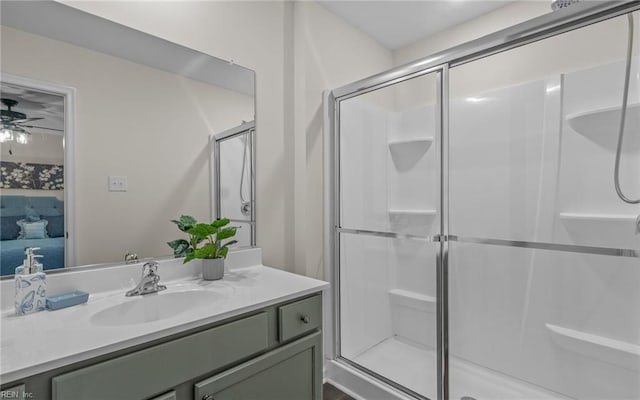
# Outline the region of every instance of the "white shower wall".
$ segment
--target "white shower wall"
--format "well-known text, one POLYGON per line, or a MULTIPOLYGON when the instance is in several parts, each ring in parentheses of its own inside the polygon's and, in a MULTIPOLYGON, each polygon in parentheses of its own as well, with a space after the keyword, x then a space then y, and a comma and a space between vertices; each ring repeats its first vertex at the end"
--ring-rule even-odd
MULTIPOLYGON (((438 230, 436 214, 437 191, 435 129, 435 109, 433 105, 395 112, 397 107, 396 96, 390 92, 384 101, 383 96, 345 101, 341 107, 341 156, 342 226, 346 228, 427 236, 438 230), (398 196, 408 191, 412 191, 412 196, 398 196), (417 148, 411 140, 418 140, 417 148), (393 150, 395 143, 401 148, 393 150)), ((416 321, 424 312, 435 313, 435 244, 424 240, 382 238, 373 236, 343 234, 341 242, 342 265, 347 267, 341 269, 342 323, 342 355, 354 357, 390 337, 399 336, 426 346, 434 346, 434 321, 416 321)))
MULTIPOLYGON (((348 133, 341 136, 342 173, 341 182, 342 197, 341 212, 344 227, 357 228, 378 231, 388 231, 387 210, 386 146, 386 116, 379 104, 354 101, 343 102, 341 125, 341 130, 348 133)), ((341 268, 340 287, 341 300, 342 352, 345 357, 353 358, 391 335, 390 312, 387 294, 391 273, 387 261, 387 239, 361 235, 341 234, 341 265, 349 267, 341 268)))
MULTIPOLYGON (((439 141, 437 130, 435 104, 416 106, 421 98, 409 96, 410 92, 401 87, 395 93, 397 111, 387 111, 388 126, 387 130, 388 146, 386 171, 388 182, 388 215, 391 231, 426 237, 436 234, 439 230, 440 215, 438 210, 439 198, 439 141)), ((394 279, 388 291, 392 314, 391 328, 394 336, 425 348, 435 348, 435 307, 436 285, 435 273, 437 244, 426 240, 397 239, 392 241, 388 253, 389 268, 394 272, 394 279)), ((422 86, 427 94, 436 92, 422 86)))
MULTIPOLYGON (((621 100, 621 62, 488 92, 454 101, 451 110, 451 230, 454 235, 635 249, 640 249, 634 225, 640 206, 622 204, 613 191, 613 167, 617 127, 613 124, 592 137, 572 129, 570 120, 578 113, 619 105, 621 100)), ((567 396, 584 399, 640 398, 640 326, 639 263, 637 259, 459 243, 453 242, 451 254, 450 294, 451 354, 518 379, 567 396)), ((640 155, 636 129, 629 129, 625 143, 624 184, 629 193, 640 194, 640 155)), ((637 101, 637 79, 631 87, 633 103, 637 101)), ((630 115, 631 119, 639 118, 635 109, 630 115)))

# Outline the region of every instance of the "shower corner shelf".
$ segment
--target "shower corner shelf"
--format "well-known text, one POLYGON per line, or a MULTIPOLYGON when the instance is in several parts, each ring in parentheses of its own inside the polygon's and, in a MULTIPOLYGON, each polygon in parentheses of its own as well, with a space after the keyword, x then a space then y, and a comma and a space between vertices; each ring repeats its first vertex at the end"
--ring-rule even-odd
POLYGON ((586 355, 611 364, 634 370, 640 370, 640 345, 621 341, 597 335, 584 332, 547 323, 545 326, 550 333, 554 341, 560 346, 568 350, 573 351, 579 354, 586 355))
POLYGON ((406 139, 390 140, 388 143, 390 150, 406 148, 411 148, 415 146, 420 147, 428 148, 433 143, 434 139, 433 137, 426 137, 422 138, 416 138, 406 139))
MULTIPOLYGON (((575 131, 586 136, 595 137, 600 136, 604 133, 609 132, 613 134, 617 134, 618 126, 620 124, 621 106, 614 106, 612 107, 606 107, 582 112, 578 112, 567 115, 566 119, 570 127, 575 131)), ((635 132, 640 128, 638 115, 640 115, 640 103, 636 103, 628 105, 627 112, 627 118, 626 129, 635 132)))
POLYGON ((433 209, 388 209, 389 216, 414 216, 418 217, 423 216, 429 217, 437 215, 437 210, 433 209))
POLYGON ((565 212, 561 212, 559 215, 560 219, 567 222, 580 221, 608 222, 635 222, 638 215, 626 214, 615 214, 593 213, 583 213, 565 212))

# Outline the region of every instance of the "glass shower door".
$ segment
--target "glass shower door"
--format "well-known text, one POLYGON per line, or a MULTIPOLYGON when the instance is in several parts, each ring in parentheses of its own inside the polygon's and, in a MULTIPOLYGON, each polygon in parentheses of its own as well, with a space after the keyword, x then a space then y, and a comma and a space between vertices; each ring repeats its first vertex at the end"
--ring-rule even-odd
POLYGON ((227 218, 231 220, 231 225, 237 228, 235 239, 239 242, 231 247, 246 247, 255 246, 255 186, 254 163, 254 147, 255 123, 251 121, 217 135, 213 138, 213 156, 212 161, 214 181, 213 189, 214 218, 227 218))
POLYGON ((337 229, 337 262, 339 266, 339 357, 388 383, 419 397, 436 398, 436 263, 439 249, 440 215, 440 110, 439 95, 440 73, 434 72, 342 100, 339 104, 339 221, 337 229))
MULTIPOLYGON (((450 398, 512 399, 640 399, 640 259, 640 235, 636 234, 640 205, 625 204, 614 192, 614 168, 624 78, 627 20, 625 15, 458 66, 450 69, 450 229, 456 240, 451 243, 449 282, 450 349, 450 398)), ((640 130, 638 56, 634 54, 631 60, 630 104, 621 165, 621 183, 630 196, 640 198, 640 130)))

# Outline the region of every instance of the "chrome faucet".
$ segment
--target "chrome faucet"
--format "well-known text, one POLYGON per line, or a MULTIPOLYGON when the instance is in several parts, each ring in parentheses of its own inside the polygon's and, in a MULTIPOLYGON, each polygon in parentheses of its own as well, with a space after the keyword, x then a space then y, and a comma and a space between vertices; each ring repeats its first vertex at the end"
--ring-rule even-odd
POLYGON ((134 289, 127 291, 125 295, 128 297, 138 295, 143 295, 151 293, 155 293, 167 289, 167 287, 163 285, 159 285, 160 277, 157 273, 158 262, 154 261, 151 261, 144 264, 143 267, 142 276, 140 281, 134 289))

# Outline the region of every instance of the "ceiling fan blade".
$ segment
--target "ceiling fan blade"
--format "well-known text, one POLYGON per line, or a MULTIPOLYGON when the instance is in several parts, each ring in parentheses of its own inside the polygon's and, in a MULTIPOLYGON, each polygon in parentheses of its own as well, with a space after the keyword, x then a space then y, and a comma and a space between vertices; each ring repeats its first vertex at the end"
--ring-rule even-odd
POLYGON ((9 121, 12 123, 19 124, 21 124, 25 122, 29 122, 45 119, 42 117, 35 117, 31 118, 29 118, 23 119, 9 121))
POLYGON ((62 129, 51 128, 38 126, 20 124, 19 126, 26 128, 35 129, 40 129, 56 131, 60 132, 64 132, 64 130, 62 129))

